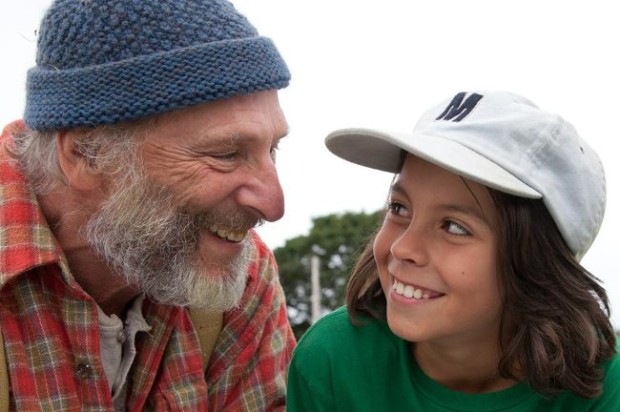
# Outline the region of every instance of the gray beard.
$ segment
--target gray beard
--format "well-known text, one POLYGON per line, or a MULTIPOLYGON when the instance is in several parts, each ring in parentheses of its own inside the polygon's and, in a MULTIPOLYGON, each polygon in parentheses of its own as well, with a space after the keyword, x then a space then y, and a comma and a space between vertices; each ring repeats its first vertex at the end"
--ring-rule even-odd
POLYGON ((211 310, 226 311, 238 306, 246 286, 247 272, 252 256, 250 236, 243 240, 243 252, 224 262, 204 263, 198 255, 199 234, 213 225, 222 228, 240 228, 247 229, 256 225, 256 219, 241 212, 211 210, 198 214, 192 214, 174 206, 172 193, 166 189, 157 189, 144 178, 130 178, 126 176, 121 184, 116 184, 116 189, 89 220, 83 229, 83 234, 93 249, 116 271, 123 275, 129 284, 143 292, 151 299, 160 303, 181 306, 192 306, 211 310))

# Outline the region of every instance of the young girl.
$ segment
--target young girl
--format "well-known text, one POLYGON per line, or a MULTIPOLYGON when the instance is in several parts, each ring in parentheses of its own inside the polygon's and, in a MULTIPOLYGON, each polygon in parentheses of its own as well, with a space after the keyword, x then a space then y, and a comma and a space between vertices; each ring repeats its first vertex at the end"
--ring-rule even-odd
POLYGON ((564 119, 539 109, 521 96, 500 92, 459 93, 423 115, 412 133, 404 134, 362 129, 338 130, 326 138, 327 147, 338 156, 361 165, 395 173, 384 222, 360 258, 348 284, 347 305, 317 322, 300 341, 289 370, 288 411, 620 411, 620 366, 606 293, 594 276, 578 264, 600 229, 605 205, 605 177, 599 158, 564 119))

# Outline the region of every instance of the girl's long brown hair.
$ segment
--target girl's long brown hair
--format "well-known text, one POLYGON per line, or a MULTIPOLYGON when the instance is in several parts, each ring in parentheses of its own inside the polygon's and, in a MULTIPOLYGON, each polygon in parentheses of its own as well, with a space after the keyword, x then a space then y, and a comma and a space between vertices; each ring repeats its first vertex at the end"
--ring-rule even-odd
MULTIPOLYGON (((524 380, 535 390, 545 396, 551 396, 565 389, 585 398, 593 398, 601 394, 603 373, 601 363, 615 354, 615 335, 611 324, 608 297, 598 279, 581 266, 570 251, 551 216, 542 201, 516 197, 495 190, 489 189, 498 211, 498 274, 504 297, 503 316, 499 332, 501 356, 498 371, 503 377, 524 380)), ((347 284, 346 301, 350 318, 358 326, 364 316, 385 320, 385 298, 380 285, 372 248, 374 236, 362 252, 347 284)))

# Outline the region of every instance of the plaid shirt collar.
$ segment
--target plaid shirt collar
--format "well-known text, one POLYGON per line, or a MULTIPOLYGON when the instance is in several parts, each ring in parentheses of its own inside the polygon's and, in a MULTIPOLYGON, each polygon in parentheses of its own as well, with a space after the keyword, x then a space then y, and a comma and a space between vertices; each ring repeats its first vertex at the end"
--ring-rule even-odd
POLYGON ((35 195, 29 188, 25 177, 21 174, 17 160, 13 159, 7 151, 14 145, 12 136, 25 128, 23 121, 16 121, 5 127, 0 138, 0 288, 10 281, 33 267, 54 263, 60 264, 64 280, 69 284, 76 284, 68 269, 62 252, 42 213, 35 195))

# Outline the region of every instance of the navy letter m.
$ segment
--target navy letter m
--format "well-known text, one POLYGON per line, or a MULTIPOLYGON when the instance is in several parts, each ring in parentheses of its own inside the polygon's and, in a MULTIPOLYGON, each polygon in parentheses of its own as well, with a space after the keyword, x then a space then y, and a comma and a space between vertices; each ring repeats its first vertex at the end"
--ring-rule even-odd
POLYGON ((454 96, 454 97, 450 103, 446 108, 441 115, 440 115, 434 120, 443 120, 459 122, 471 112, 483 96, 475 93, 471 94, 463 103, 463 100, 466 94, 465 92, 461 92, 454 96))

